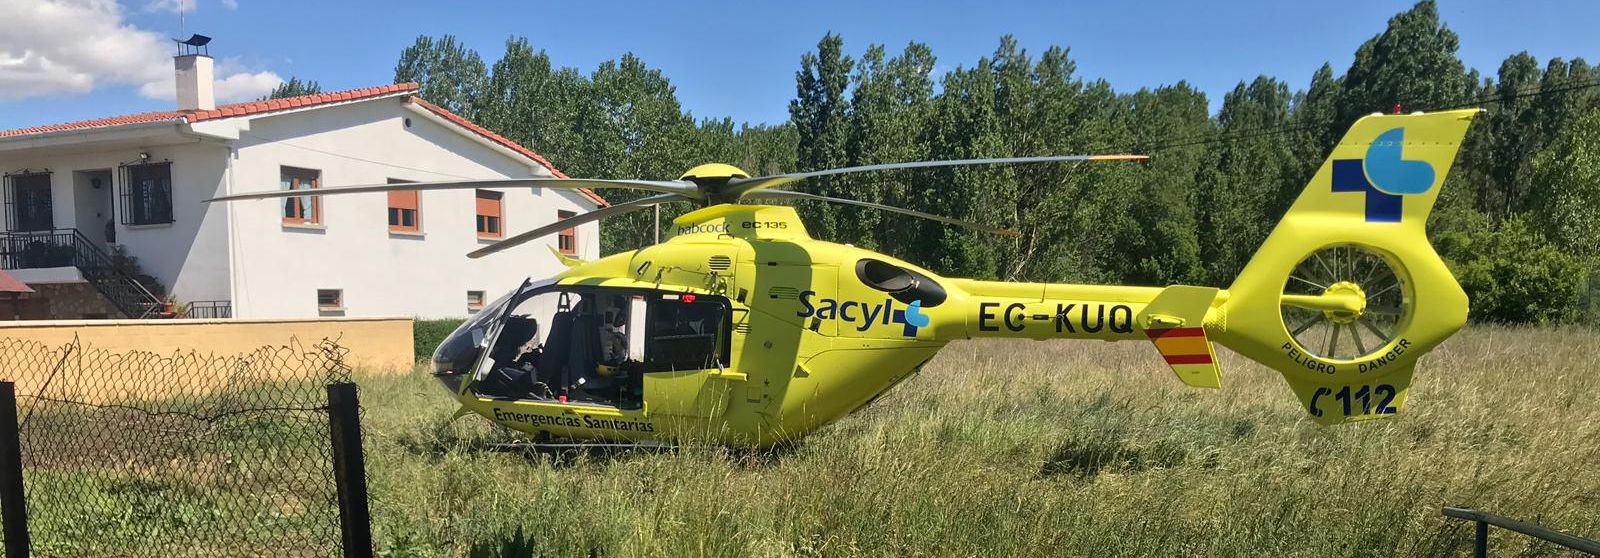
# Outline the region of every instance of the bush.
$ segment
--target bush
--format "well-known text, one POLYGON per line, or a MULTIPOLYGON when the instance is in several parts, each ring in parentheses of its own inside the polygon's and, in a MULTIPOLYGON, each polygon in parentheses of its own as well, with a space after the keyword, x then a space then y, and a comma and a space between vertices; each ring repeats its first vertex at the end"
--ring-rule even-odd
POLYGON ((1574 256, 1550 243, 1520 216, 1491 225, 1478 214, 1470 225, 1438 237, 1440 250, 1470 298, 1471 316, 1474 320, 1504 323, 1557 323, 1573 321, 1583 313, 1579 307, 1582 284, 1585 277, 1583 266, 1574 256))
POLYGON ((452 332, 463 323, 464 319, 446 319, 424 320, 414 320, 413 330, 415 353, 416 360, 420 362, 429 358, 440 343, 452 332))

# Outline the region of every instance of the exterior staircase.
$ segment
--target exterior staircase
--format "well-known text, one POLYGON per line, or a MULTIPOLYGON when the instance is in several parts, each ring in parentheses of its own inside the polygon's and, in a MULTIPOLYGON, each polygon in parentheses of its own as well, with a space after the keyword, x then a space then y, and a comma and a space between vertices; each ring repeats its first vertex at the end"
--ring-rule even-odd
POLYGON ((151 278, 142 275, 129 258, 114 258, 75 229, 56 229, 45 231, 15 232, 0 233, 0 269, 27 269, 71 266, 77 268, 85 281, 91 285, 125 316, 136 319, 177 317, 167 306, 158 291, 164 290, 151 278), (135 276, 144 276, 143 282, 135 276), (147 284, 156 286, 153 291, 147 284))

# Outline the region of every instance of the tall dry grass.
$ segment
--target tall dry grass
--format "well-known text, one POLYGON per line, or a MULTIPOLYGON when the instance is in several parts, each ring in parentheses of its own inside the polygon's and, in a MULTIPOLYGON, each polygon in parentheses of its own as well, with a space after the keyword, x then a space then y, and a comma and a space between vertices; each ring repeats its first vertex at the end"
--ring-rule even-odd
MULTIPOLYGON (((698 445, 673 451, 567 455, 505 453, 486 448, 510 436, 473 416, 450 421, 454 406, 425 375, 362 380, 377 536, 389 556, 407 556, 508 555, 713 556, 1466 556, 1472 528, 1439 516, 1442 504, 1470 506, 1594 537, 1600 536, 1600 347, 1592 330, 1477 327, 1461 333, 1422 361, 1407 409, 1393 420, 1329 428, 1312 424, 1278 375, 1229 352, 1222 354, 1225 387, 1220 393, 1182 387, 1149 346, 1136 343, 991 341, 952 344, 914 378, 874 404, 781 452, 759 454, 698 445)), ((1491 550, 1500 555, 1557 555, 1555 548, 1499 530, 1491 550)))

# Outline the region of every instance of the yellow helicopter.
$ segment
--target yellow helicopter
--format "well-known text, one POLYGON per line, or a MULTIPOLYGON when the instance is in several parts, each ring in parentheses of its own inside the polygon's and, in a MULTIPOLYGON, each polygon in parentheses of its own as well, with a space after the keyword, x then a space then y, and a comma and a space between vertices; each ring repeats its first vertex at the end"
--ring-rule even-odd
MULTIPOLYGON (((698 166, 676 180, 527 179, 326 187, 318 195, 491 187, 624 188, 654 192, 652 196, 599 209, 517 235, 469 254, 479 258, 580 224, 669 202, 694 202, 703 206, 674 220, 669 241, 587 262, 563 259, 570 268, 547 281, 527 281, 462 324, 433 354, 434 371, 461 403, 462 409, 521 432, 584 442, 668 442, 689 438, 763 447, 801 437, 864 406, 916 372, 951 340, 985 337, 1151 342, 1185 385, 1217 389, 1221 384, 1213 341, 1281 372, 1307 412, 1322 425, 1387 417, 1403 408, 1417 359, 1464 326, 1469 300, 1425 237, 1424 225, 1476 110, 1366 116, 1355 123, 1229 289, 1194 286, 1147 287, 1003 282, 949 278, 878 252, 812 239, 791 207, 739 203, 766 200, 810 200, 854 204, 992 232, 1002 229, 894 207, 782 190, 806 179, 837 174, 923 167, 1139 159, 1128 155, 1035 157, 889 164, 759 177, 722 163, 698 166)), ((220 197, 213 201, 280 198, 304 192, 276 191, 220 197)))

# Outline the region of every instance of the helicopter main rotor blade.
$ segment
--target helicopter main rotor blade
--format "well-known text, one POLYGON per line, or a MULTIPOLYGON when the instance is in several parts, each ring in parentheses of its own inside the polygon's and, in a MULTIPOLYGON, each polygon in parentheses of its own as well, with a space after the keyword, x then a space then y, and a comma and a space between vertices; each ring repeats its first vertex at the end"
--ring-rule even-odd
POLYGON ((698 188, 693 183, 685 181, 618 180, 596 179, 522 178, 510 179, 465 180, 342 186, 293 190, 278 190, 227 195, 205 200, 209 202, 251 200, 296 197, 312 195, 318 196, 397 191, 414 191, 532 187, 571 190, 587 188, 615 188, 639 190, 678 195, 694 199, 702 197, 698 188))
POLYGON ((809 178, 852 173, 921 168, 1010 164, 1020 164, 1067 161, 1124 161, 1149 159, 1147 155, 1070 155, 1068 156, 1048 156, 970 159, 879 164, 821 170, 751 178, 734 178, 730 180, 722 193, 738 197, 753 191, 783 186, 809 178))
POLYGON ((1020 237, 1020 233, 1014 230, 998 228, 938 215, 903 208, 856 200, 823 196, 801 192, 782 190, 767 190, 748 195, 749 199, 809 200, 853 205, 922 218, 984 232, 1005 236, 1020 237))
POLYGON ((625 214, 651 207, 658 204, 682 201, 693 201, 693 199, 683 195, 672 193, 648 197, 613 205, 573 216, 499 241, 469 253, 467 257, 475 259, 509 249, 557 232, 608 217, 625 214))

